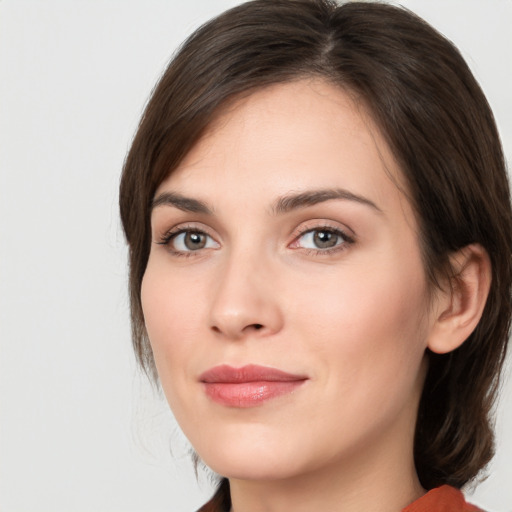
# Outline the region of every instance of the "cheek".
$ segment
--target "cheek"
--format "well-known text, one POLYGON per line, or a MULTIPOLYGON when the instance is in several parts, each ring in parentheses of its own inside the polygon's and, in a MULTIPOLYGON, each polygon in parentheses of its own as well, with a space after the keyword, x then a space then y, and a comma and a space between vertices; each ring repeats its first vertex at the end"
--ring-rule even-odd
POLYGON ((419 320, 425 316, 427 301, 426 285, 421 266, 417 264, 401 270, 398 265, 370 264, 345 269, 338 275, 333 275, 319 282, 309 282, 307 275, 297 286, 298 290, 289 292, 295 299, 294 313, 299 321, 303 320, 304 327, 311 326, 317 333, 319 343, 323 339, 332 339, 333 334, 341 340, 351 338, 356 334, 371 333, 381 333, 376 336, 360 337, 360 345, 384 342, 383 337, 394 333, 398 339, 417 330, 419 320), (298 293, 301 289, 310 289, 308 294, 298 293))
POLYGON ((417 405, 423 385, 424 336, 418 323, 422 313, 422 300, 395 285, 393 289, 372 287, 370 292, 357 294, 361 280, 352 287, 347 281, 346 293, 337 292, 338 302, 333 300, 322 307, 311 305, 311 323, 304 322, 300 328, 310 342, 310 348, 317 357, 316 377, 324 392, 318 397, 316 417, 325 416, 326 438, 336 439, 343 433, 347 440, 353 440, 353 449, 359 447, 356 432, 373 432, 375 436, 386 429, 400 418, 415 418, 417 405))
POLYGON ((310 344, 326 366, 322 371, 331 387, 354 388, 354 397, 359 398, 359 391, 374 393, 375 399, 394 388, 399 395, 414 388, 424 354, 428 329, 426 319, 426 286, 421 263, 398 266, 385 265, 382 261, 382 265, 370 264, 360 270, 353 268, 344 273, 343 278, 328 281, 329 285, 318 286, 308 297, 298 294, 295 313, 298 329, 304 342, 310 344))
POLYGON ((143 278, 141 290, 141 299, 146 328, 149 338, 156 366, 164 391, 172 393, 174 387, 182 381, 197 349, 196 344, 191 341, 200 339, 200 332, 201 327, 199 319, 202 316, 198 308, 204 307, 204 302, 196 300, 202 293, 198 288, 201 282, 191 282, 181 283, 173 273, 161 271, 157 264, 150 263, 143 278))

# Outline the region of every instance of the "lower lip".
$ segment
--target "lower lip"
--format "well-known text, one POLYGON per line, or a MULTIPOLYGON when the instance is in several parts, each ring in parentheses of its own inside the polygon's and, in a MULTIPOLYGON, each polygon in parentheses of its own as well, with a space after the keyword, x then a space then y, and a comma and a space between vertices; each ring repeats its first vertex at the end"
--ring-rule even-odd
POLYGON ((248 408, 257 406, 280 396, 292 393, 303 384, 306 380, 298 380, 296 381, 265 381, 234 383, 204 383, 206 393, 209 398, 216 402, 225 406, 241 408, 248 408))

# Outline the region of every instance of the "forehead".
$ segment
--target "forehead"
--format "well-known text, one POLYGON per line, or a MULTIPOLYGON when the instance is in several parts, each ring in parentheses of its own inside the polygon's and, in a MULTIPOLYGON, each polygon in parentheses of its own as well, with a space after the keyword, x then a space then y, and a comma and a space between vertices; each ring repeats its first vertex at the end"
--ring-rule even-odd
POLYGON ((350 94, 338 87, 319 79, 309 79, 270 86, 233 101, 219 113, 206 132, 181 163, 161 185, 156 193, 168 189, 207 198, 217 195, 225 200, 230 194, 247 201, 266 195, 279 195, 315 188, 342 187, 357 193, 363 193, 386 208, 389 199, 399 199, 399 191, 394 183, 402 181, 402 173, 382 134, 363 105, 350 94))

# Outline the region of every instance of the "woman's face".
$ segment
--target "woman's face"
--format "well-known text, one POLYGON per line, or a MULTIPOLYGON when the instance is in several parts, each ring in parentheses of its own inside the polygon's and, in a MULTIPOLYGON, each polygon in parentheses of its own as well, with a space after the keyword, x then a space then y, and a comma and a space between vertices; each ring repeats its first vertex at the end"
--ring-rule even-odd
POLYGON ((141 292, 146 324, 162 386, 176 418, 201 458, 215 471, 230 478, 255 479, 286 478, 329 467, 359 468, 388 464, 397 450, 405 459, 411 454, 415 419, 425 371, 424 354, 432 323, 415 219, 410 204, 395 184, 402 174, 381 134, 361 106, 357 106, 343 90, 316 79, 271 86, 231 105, 156 192, 151 220, 153 241, 141 292))

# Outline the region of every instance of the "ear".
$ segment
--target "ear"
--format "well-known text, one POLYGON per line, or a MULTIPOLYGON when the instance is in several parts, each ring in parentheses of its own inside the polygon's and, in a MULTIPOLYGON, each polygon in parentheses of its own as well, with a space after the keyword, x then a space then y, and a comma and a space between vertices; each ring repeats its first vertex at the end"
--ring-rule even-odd
POLYGON ((451 256, 450 261, 453 272, 450 282, 446 283, 446 288, 438 293, 434 310, 433 324, 430 331, 427 345, 429 349, 436 353, 442 354, 450 352, 462 345, 475 329, 482 315, 489 292, 491 281, 491 264, 487 251, 478 244, 472 244, 465 247, 451 256))

